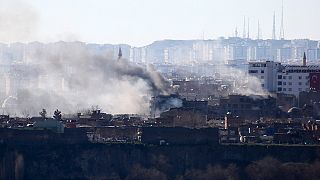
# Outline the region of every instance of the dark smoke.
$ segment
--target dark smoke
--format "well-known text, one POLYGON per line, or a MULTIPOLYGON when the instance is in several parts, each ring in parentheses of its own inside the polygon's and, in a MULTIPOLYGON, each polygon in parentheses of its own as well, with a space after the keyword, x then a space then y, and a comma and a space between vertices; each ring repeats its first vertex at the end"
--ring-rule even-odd
POLYGON ((178 108, 183 106, 183 101, 180 96, 173 94, 169 95, 162 95, 156 96, 152 98, 151 107, 151 116, 154 117, 159 117, 161 113, 169 110, 172 108, 178 108))

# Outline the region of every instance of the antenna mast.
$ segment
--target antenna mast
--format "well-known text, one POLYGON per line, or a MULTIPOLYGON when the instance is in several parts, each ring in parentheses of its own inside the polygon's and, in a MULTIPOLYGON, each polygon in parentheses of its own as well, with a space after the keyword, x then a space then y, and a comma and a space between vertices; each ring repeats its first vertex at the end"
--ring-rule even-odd
POLYGON ((284 17, 283 10, 284 12, 283 8, 284 10, 283 4, 283 0, 282 1, 282 5, 281 20, 280 35, 279 39, 280 38, 282 41, 284 38, 284 17))
POLYGON ((273 20, 273 25, 272 38, 274 41, 276 38, 276 18, 275 13, 274 11, 273 20))

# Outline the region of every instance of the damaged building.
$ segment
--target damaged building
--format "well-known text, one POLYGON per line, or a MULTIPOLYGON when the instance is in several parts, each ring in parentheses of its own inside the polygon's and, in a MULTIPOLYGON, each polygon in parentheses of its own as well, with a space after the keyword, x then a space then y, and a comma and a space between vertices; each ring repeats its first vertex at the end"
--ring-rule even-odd
POLYGON ((261 117, 265 117, 274 118, 280 116, 282 111, 278 108, 276 101, 276 99, 272 97, 253 96, 235 95, 230 95, 226 98, 221 98, 220 101, 220 114, 224 116, 227 112, 231 112, 235 115, 240 116, 246 119, 248 119, 255 120, 260 118, 261 117))

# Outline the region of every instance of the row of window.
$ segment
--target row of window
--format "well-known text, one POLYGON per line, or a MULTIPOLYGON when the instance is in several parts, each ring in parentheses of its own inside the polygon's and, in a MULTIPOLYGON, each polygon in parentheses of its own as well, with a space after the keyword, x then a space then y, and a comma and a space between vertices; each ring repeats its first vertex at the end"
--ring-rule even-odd
POLYGON ((266 67, 266 64, 256 63, 258 64, 250 64, 251 67, 266 67))
MULTIPOLYGON (((259 71, 260 70, 249 70, 249 73, 258 73, 259 71)), ((264 73, 264 70, 262 70, 259 72, 264 73)))
MULTIPOLYGON (((287 82, 278 81, 278 85, 287 85, 287 82)), ((298 85, 301 86, 302 86, 303 83, 302 82, 298 82, 298 85)), ((292 82, 288 82, 288 85, 291 86, 292 84, 292 82)), ((309 84, 309 82, 306 82, 305 85, 308 86, 309 84)))
MULTIPOLYGON (((288 77, 289 80, 292 80, 292 76, 285 76, 279 75, 278 74, 278 79, 287 79, 287 77, 288 77)), ((302 76, 299 76, 298 79, 301 80, 302 78, 302 76)), ((309 79, 309 76, 306 76, 305 79, 309 79)), ((264 79, 264 76, 259 77, 262 79, 264 79)), ((257 71, 258 70, 253 70, 256 71, 257 71)), ((258 72, 256 72, 256 73, 257 73, 258 72)))
MULTIPOLYGON (((278 91, 287 91, 291 92, 292 90, 292 88, 284 88, 278 87, 278 91)), ((302 88, 298 88, 298 91, 301 92, 304 90, 302 88)), ((305 91, 309 91, 309 88, 306 88, 305 91)))
POLYGON ((316 73, 320 72, 319 69, 308 69, 304 70, 287 70, 286 73, 316 73))
MULTIPOLYGON (((288 79, 286 78, 291 79, 292 79, 292 76, 286 76, 278 75, 278 79, 288 79)), ((303 79, 303 76, 298 76, 298 79, 303 79)), ((309 79, 309 76, 305 76, 305 79, 309 79)))

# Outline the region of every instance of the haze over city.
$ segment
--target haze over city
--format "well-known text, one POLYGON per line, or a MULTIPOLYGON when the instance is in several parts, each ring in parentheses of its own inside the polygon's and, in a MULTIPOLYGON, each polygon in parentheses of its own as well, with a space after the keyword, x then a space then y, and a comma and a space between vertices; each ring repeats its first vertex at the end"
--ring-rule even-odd
POLYGON ((0 0, 0 179, 127 179, 185 180, 210 179, 300 179, 305 180, 320 178, 320 47, 319 0, 137 0, 0 0))
MULTIPOLYGON (((134 46, 144 46, 157 40, 168 39, 213 39, 222 36, 233 36, 236 27, 240 35, 243 33, 243 21, 244 17, 250 21, 250 38, 257 38, 257 24, 260 20, 261 37, 265 39, 271 38, 272 34, 273 13, 276 13, 276 35, 279 36, 280 29, 281 10, 282 4, 281 0, 226 0, 222 1, 218 0, 178 0, 174 1, 166 0, 161 1, 151 0, 138 0, 134 1, 128 0, 108 1, 98 0, 89 1, 85 0, 70 1, 58 0, 53 1, 33 0, 14 0, 12 1, 0 0, 0 9, 1 19, 0 26, 8 28, 0 30, 0 41, 4 42, 27 41, 36 41, 49 42, 62 40, 67 41, 79 41, 99 43, 109 43, 113 44, 124 43, 134 46)), ((295 39, 308 38, 318 40, 319 38, 320 25, 317 21, 320 14, 317 7, 320 7, 320 1, 316 0, 284 0, 284 27, 286 39, 295 39)))

